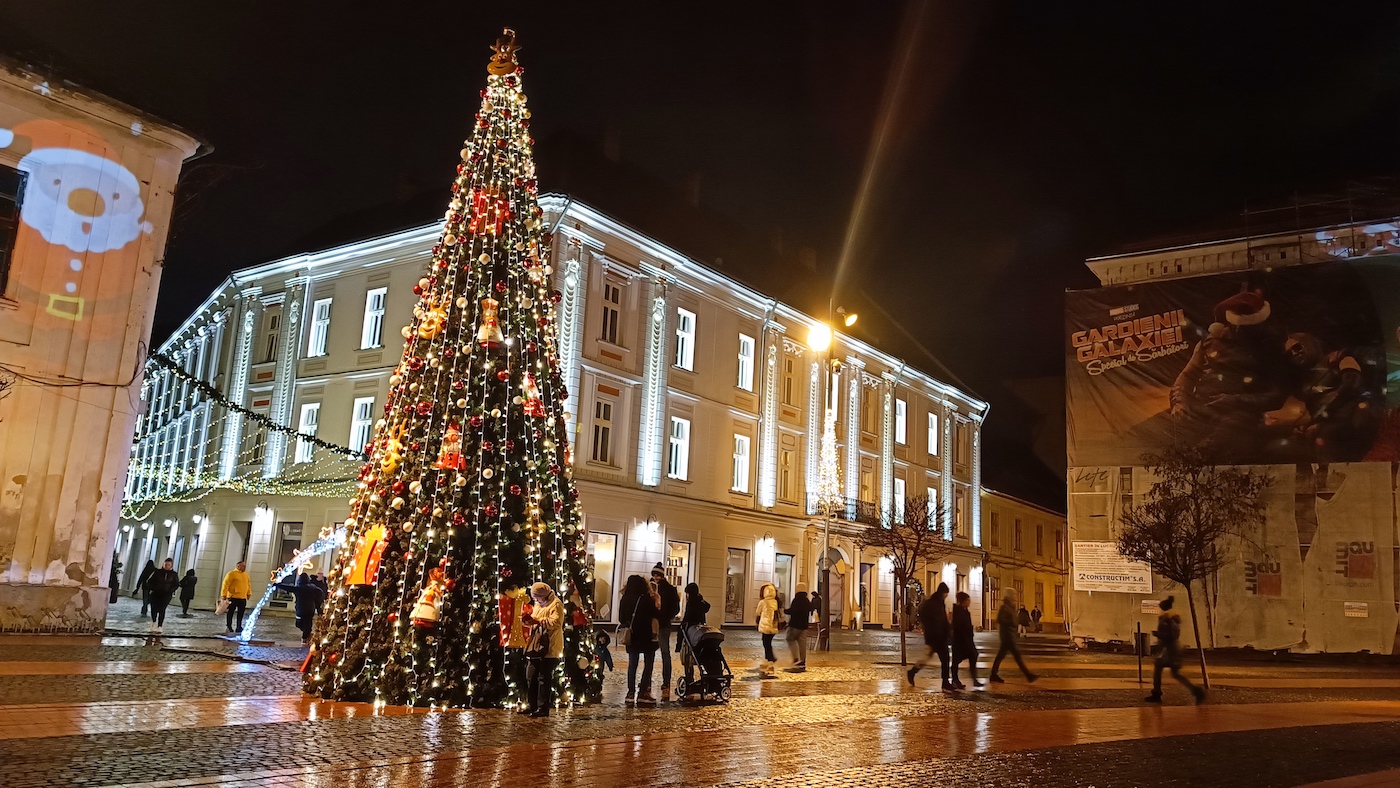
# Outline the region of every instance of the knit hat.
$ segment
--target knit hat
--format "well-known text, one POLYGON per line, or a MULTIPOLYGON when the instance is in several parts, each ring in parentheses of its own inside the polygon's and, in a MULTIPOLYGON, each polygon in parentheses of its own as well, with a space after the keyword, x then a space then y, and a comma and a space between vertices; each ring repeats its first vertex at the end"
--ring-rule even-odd
POLYGON ((806 584, 800 582, 795 585, 795 593, 806 593, 808 589, 806 584))
POLYGON ((662 562, 657 562, 654 566, 651 571, 652 574, 660 574, 665 575, 665 571, 662 562))
POLYGON ((530 591, 533 596, 539 596, 547 598, 553 595, 553 589, 547 583, 541 582, 536 582, 531 586, 530 591))
POLYGON ((1214 311, 1214 318, 1217 323, 1224 323, 1235 326, 1248 326, 1261 324, 1271 317, 1271 308, 1269 302, 1264 299, 1260 291, 1254 290, 1239 293, 1218 303, 1214 311))

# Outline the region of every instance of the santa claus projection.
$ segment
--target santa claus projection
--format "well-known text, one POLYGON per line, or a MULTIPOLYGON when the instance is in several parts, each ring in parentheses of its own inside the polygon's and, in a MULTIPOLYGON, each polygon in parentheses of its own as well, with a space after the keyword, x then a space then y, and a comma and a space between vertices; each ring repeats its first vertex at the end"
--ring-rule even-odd
MULTIPOLYGON (((6 129, 0 119, 0 147, 22 155, 16 168, 25 175, 15 258, 18 262, 6 291, 14 300, 37 304, 36 323, 57 321, 58 326, 103 317, 98 289, 101 281, 130 281, 132 277, 111 267, 137 265, 141 240, 152 234, 152 224, 146 220, 141 181, 119 161, 115 148, 95 132, 77 123, 33 119, 6 129)), ((126 299, 106 317, 126 322, 126 299)))

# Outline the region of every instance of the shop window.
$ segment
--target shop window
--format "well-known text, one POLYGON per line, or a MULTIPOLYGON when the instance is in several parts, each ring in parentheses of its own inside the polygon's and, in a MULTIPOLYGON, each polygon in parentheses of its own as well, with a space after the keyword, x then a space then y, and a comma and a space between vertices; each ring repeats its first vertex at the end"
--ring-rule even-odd
POLYGON ((688 542, 674 541, 667 541, 667 557, 664 565, 666 578, 679 592, 691 581, 691 566, 692 544, 688 542))
POLYGON ((724 621, 728 623, 744 623, 747 619, 746 593, 748 582, 748 550, 737 548, 728 548, 726 571, 725 602, 724 621))
POLYGON ((784 607, 792 598, 795 581, 795 556, 787 554, 776 554, 774 568, 774 584, 778 594, 780 607, 784 607))
POLYGON ((587 563, 593 574, 593 600, 598 621, 613 621, 612 608, 616 586, 616 559, 618 535, 610 533, 596 532, 589 529, 587 539, 587 563))

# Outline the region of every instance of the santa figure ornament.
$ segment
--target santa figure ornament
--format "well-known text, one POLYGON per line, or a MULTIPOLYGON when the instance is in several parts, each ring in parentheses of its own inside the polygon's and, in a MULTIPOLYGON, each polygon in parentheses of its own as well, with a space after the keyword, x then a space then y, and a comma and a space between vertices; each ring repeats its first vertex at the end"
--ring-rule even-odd
POLYGON ((524 393, 523 412, 528 416, 542 418, 547 415, 537 386, 531 373, 526 373, 522 376, 524 393))
POLYGON ((412 622, 415 627, 423 629, 436 627, 440 619, 443 601, 443 596, 447 586, 443 568, 435 567, 430 571, 428 580, 425 584, 411 613, 412 622))
POLYGON ((462 454, 462 437, 460 427, 454 422, 449 424, 444 434, 443 442, 435 466, 440 469, 462 470, 467 465, 462 454))
POLYGON ((499 301, 489 297, 481 300, 480 304, 481 312, 477 338, 479 344, 486 348, 494 348, 504 341, 498 322, 499 301))

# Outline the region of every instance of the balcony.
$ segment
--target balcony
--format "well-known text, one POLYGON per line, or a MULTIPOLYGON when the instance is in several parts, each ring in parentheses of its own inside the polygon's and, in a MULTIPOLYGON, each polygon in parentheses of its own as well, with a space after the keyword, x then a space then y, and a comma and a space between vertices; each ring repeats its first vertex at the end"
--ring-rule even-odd
MULTIPOLYGON (((841 497, 835 510, 832 514, 834 518, 856 523, 875 525, 879 524, 881 519, 878 505, 873 502, 863 501, 855 498, 841 497)), ((817 494, 808 494, 807 499, 807 511, 811 514, 822 514, 817 494)))

